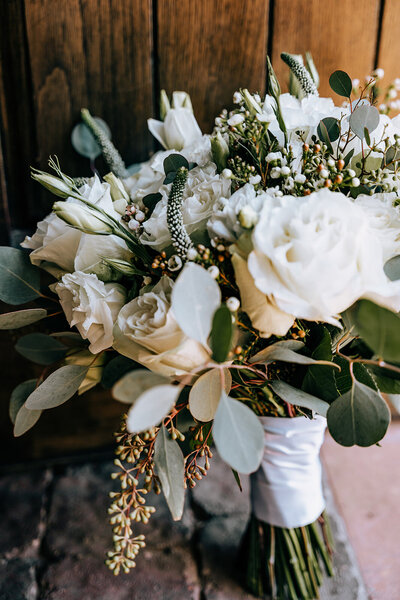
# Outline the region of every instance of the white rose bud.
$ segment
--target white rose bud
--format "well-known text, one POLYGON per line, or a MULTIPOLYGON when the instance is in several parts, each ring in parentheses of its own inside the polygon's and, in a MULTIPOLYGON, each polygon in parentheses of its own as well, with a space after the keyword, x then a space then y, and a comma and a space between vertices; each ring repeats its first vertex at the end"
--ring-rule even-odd
POLYGON ((245 229, 249 229, 253 227, 257 223, 258 219, 258 215, 254 209, 250 205, 246 205, 246 206, 242 208, 239 214, 239 221, 241 226, 245 229))
POLYGON ((93 212, 77 204, 72 203, 68 203, 61 201, 56 201, 53 206, 53 211, 57 216, 70 225, 86 233, 109 234, 113 234, 113 228, 108 224, 99 218, 97 218, 93 212))

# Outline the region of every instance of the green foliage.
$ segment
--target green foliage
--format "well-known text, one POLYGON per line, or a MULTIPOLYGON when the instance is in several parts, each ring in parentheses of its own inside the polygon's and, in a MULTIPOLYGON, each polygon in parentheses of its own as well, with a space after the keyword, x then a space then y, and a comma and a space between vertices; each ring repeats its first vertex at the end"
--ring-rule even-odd
POLYGON ((349 124, 352 131, 362 140, 365 136, 365 131, 367 130, 369 134, 377 128, 379 124, 380 117, 378 109, 376 107, 367 105, 360 105, 354 109, 349 119, 349 124))
POLYGON ((11 420, 14 425, 14 435, 17 437, 24 434, 27 431, 36 423, 40 416, 42 411, 40 410, 29 410, 25 405, 25 401, 34 390, 36 386, 36 379, 32 379, 21 383, 12 392, 10 400, 9 412, 11 420))
POLYGON ((28 254, 22 250, 9 247, 0 247, 0 300, 8 304, 17 305, 25 303, 35 299, 40 295, 40 273, 39 269, 31 264, 28 254))
POLYGON ((394 363, 400 363, 400 316, 385 308, 379 306, 368 300, 360 300, 345 312, 346 316, 354 327, 355 331, 380 359, 394 363))
POLYGON ((102 386, 106 389, 111 389, 115 383, 127 373, 137 367, 137 363, 130 359, 122 355, 118 355, 110 360, 106 365, 103 370, 101 382, 102 386))
MULTIPOLYGON (((335 356, 334 360, 341 370, 335 372, 335 379, 337 388, 340 395, 347 393, 351 389, 353 382, 350 370, 350 362, 341 356, 335 356)), ((374 390, 378 388, 377 387, 371 375, 363 363, 353 363, 353 372, 355 379, 374 390)))
POLYGON ((4 330, 17 329, 29 325, 38 321, 46 317, 47 313, 46 309, 38 308, 31 309, 27 309, 19 311, 7 313, 0 314, 0 330, 4 330))
POLYGON ((395 281, 400 279, 400 255, 398 255, 393 257, 386 262, 384 266, 384 271, 387 276, 391 281, 395 281))
POLYGON ((173 153, 166 157, 163 163, 164 169, 166 176, 171 173, 175 175, 178 170, 183 167, 189 171, 189 164, 186 158, 182 155, 177 153, 173 153))
POLYGON ((292 386, 283 381, 278 380, 270 382, 269 384, 273 391, 282 399, 290 404, 311 410, 318 413, 322 416, 326 416, 329 405, 328 403, 318 398, 292 386))
POLYGON ((31 410, 37 410, 53 408, 62 404, 68 400, 77 392, 87 373, 89 367, 74 365, 66 365, 55 371, 40 385, 31 393, 26 402, 26 407, 31 410))
MULTIPOLYGON (((127 404, 133 404, 140 397, 142 393, 156 386, 168 383, 168 379, 151 371, 142 368, 142 369, 131 370, 122 376, 114 385, 112 389, 112 395, 114 399, 127 404)), ((170 403, 167 403, 167 408, 170 409, 170 403)), ((160 417, 160 421, 164 414, 164 412, 160 417)), ((172 389, 176 391, 177 387, 172 389)), ((156 409, 157 405, 154 407, 156 409)))
POLYGON ((221 363, 225 361, 227 357, 231 347, 233 332, 232 315, 226 305, 221 305, 215 312, 213 318, 210 343, 212 351, 212 358, 217 362, 221 363))
POLYGON ((184 458, 178 443, 170 438, 169 434, 165 426, 162 426, 156 438, 154 458, 158 476, 160 479, 163 492, 174 520, 180 520, 183 513, 185 493, 184 486, 184 458))
POLYGON ((350 77, 345 71, 337 70, 330 76, 329 81, 330 86, 334 92, 343 97, 350 98, 352 90, 352 81, 350 77))
POLYGON ((216 447, 223 460, 235 470, 241 473, 248 474, 257 470, 260 464, 263 455, 264 437, 263 429, 258 418, 252 410, 240 401, 232 399, 224 393, 222 393, 214 421, 213 430, 213 436, 216 447))
MULTIPOLYGON (((73 147, 78 154, 92 160, 96 159, 103 152, 90 129, 84 123, 78 123, 73 129, 71 135, 71 142, 73 147)), ((98 117, 92 117, 98 125, 104 132, 105 136, 109 139, 111 139, 111 130, 105 121, 98 117)))
MULTIPOLYGON (((338 394, 335 377, 339 373, 332 370, 332 368, 323 366, 309 366, 303 381, 302 387, 303 391, 321 398, 327 402, 331 402, 337 398, 338 394)), ((331 336, 327 328, 321 325, 317 328, 316 336, 318 341, 316 347, 312 353, 312 358, 316 360, 332 361, 332 341, 331 336)))
POLYGON ((180 392, 179 387, 166 384, 164 378, 147 370, 148 377, 143 376, 143 370, 137 370, 127 374, 113 387, 113 395, 124 402, 135 401, 129 411, 127 421, 127 428, 130 433, 140 433, 151 429, 159 424, 168 414, 175 404, 180 392), (135 386, 139 382, 139 394, 136 393, 135 386), (142 382, 139 381, 139 375, 142 375, 142 382), (137 378, 133 377, 136 373, 137 378))
POLYGON ((333 152, 331 142, 336 141, 339 137, 340 133, 340 129, 338 120, 332 117, 326 117, 320 121, 317 129, 317 133, 320 140, 326 143, 331 152, 333 152))
POLYGON ((157 192, 158 193, 152 193, 147 195, 142 199, 143 203, 148 209, 147 217, 149 218, 153 212, 157 204, 161 199, 162 197, 161 193, 157 192))
POLYGON ((207 422, 213 419, 217 410, 222 391, 225 390, 225 394, 229 394, 232 383, 232 378, 228 368, 221 369, 217 368, 205 372, 198 378, 190 390, 189 397, 189 408, 192 415, 195 419, 201 422, 207 422))
POLYGON ((59 341, 55 338, 42 333, 33 333, 20 337, 15 347, 15 348, 19 354, 35 363, 43 365, 48 365, 64 358, 67 348, 59 341))
POLYGON ((388 406, 379 393, 358 381, 354 380, 351 389, 332 403, 328 410, 327 417, 328 428, 335 441, 344 446, 351 446, 355 445, 366 447, 377 443, 385 436, 390 420, 390 412, 388 406))
POLYGON ((368 364, 366 368, 372 375, 374 381, 377 387, 382 393, 389 394, 400 394, 400 373, 381 367, 377 365, 372 365, 368 364))

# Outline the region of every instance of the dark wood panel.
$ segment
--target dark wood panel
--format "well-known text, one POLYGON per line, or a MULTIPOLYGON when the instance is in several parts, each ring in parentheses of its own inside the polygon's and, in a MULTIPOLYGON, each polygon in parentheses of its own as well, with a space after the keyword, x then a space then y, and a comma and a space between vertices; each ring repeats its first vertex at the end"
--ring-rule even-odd
POLYGON ((213 119, 224 106, 232 104, 232 93, 240 87, 247 87, 252 90, 263 92, 265 83, 265 58, 267 45, 269 0, 251 0, 251 2, 240 2, 233 0, 159 0, 157 4, 158 26, 158 66, 160 87, 166 89, 169 94, 174 90, 185 90, 191 94, 196 116, 203 131, 209 132, 213 125, 213 119))
MULTIPOLYGON (((42 168, 46 165, 49 154, 57 154, 64 169, 72 175, 90 174, 88 163, 76 154, 70 145, 70 134, 73 126, 79 119, 80 108, 86 106, 95 114, 103 117, 111 126, 115 143, 128 163, 146 158, 153 143, 147 133, 146 118, 152 106, 152 70, 151 63, 152 41, 151 0, 126 0, 120 3, 109 0, 73 0, 58 2, 51 0, 25 0, 25 13, 33 91, 34 109, 38 145, 37 162, 42 168)), ((46 193, 44 205, 50 207, 51 199, 46 193)))
MULTIPOLYGON (((280 52, 304 54, 307 50, 311 51, 321 79, 320 94, 325 96, 333 94, 328 82, 329 76, 334 70, 341 69, 347 71, 351 77, 363 80, 364 76, 370 74, 374 67, 379 21, 380 0, 365 0, 358 2, 350 0, 293 0, 275 0, 273 14, 273 32, 272 55, 273 65, 283 88, 287 90, 288 68, 280 59, 280 52)), ((344 99, 336 98, 340 102, 344 99)))

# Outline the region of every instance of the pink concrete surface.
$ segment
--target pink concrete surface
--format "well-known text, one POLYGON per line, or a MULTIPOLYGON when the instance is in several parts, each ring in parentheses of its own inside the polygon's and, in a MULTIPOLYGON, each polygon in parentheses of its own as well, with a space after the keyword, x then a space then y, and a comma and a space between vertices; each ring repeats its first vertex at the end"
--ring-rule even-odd
POLYGON ((357 447, 347 448, 339 446, 327 435, 322 451, 322 457, 338 507, 346 524, 350 540, 354 548, 365 583, 372 600, 400 600, 400 420, 392 423, 386 436, 379 447, 361 448, 357 447))

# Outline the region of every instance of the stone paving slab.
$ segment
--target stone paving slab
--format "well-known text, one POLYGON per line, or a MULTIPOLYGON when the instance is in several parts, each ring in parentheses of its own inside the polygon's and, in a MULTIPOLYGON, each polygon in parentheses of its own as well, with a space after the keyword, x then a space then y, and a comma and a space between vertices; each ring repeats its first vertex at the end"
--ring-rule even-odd
MULTIPOLYGON (((239 490, 230 470, 215 456, 209 475, 193 491, 187 502, 183 519, 178 524, 172 521, 162 497, 153 497, 157 511, 143 531, 146 535, 147 546, 137 558, 137 567, 128 575, 114 576, 104 565, 105 552, 110 548, 111 532, 107 517, 108 493, 114 485, 109 476, 114 466, 108 461, 0 477, 0 506, 2 521, 0 536, 0 600, 255 600, 241 588, 236 575, 236 553, 249 515, 248 480, 242 477, 243 493, 239 490)), ((332 516, 337 546, 336 565, 337 576, 325 583, 321 596, 323 600, 368 600, 343 525, 330 500, 329 512, 332 516)))

